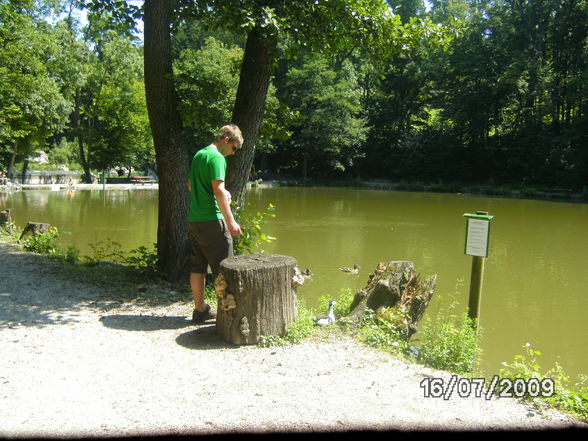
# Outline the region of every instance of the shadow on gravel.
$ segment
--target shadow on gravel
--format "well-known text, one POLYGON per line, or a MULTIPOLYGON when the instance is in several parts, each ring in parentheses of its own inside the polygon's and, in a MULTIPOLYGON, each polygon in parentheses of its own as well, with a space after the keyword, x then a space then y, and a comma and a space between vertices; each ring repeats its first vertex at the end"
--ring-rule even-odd
POLYGON ((216 333, 215 325, 211 325, 207 326, 202 326, 190 331, 183 333, 176 338, 176 343, 179 345, 189 349, 197 350, 220 349, 224 348, 229 349, 234 349, 239 348, 239 346, 225 341, 216 333))
POLYGON ((106 327, 115 329, 133 331, 150 331, 167 330, 180 329, 192 325, 191 321, 182 316, 160 316, 134 315, 117 314, 101 317, 100 320, 106 327))
MULTIPOLYGON (((91 267, 70 264, 36 254, 23 252, 21 248, 13 244, 0 242, 0 328, 33 327, 41 327, 68 324, 78 322, 77 316, 88 310, 102 312, 117 308, 127 302, 133 302, 138 305, 153 307, 170 305, 191 297, 177 292, 169 286, 162 284, 151 284, 134 280, 131 272, 115 268, 91 267)), ((160 329, 176 329, 190 325, 185 319, 173 318, 167 322, 165 316, 162 323, 155 321, 145 323, 131 318, 125 326, 125 320, 113 318, 111 322, 112 327, 123 326, 135 327, 139 330, 160 329)))

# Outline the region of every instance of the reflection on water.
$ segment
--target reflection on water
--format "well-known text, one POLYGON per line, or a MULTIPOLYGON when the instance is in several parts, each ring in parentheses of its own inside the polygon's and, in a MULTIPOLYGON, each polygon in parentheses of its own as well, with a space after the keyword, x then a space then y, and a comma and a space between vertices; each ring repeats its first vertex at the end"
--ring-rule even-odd
MULTIPOLYGON (((252 210, 263 210, 270 202, 277 206, 276 215, 266 227, 266 233, 278 239, 263 246, 265 252, 294 256, 302 269, 310 268, 315 276, 297 291, 312 307, 321 295, 336 296, 342 288, 357 290, 366 285, 367 277, 379 263, 394 260, 412 260, 421 276, 438 275, 437 291, 429 308, 436 309, 449 302, 452 294, 464 310, 467 306, 471 257, 464 255, 466 212, 487 211, 495 216, 491 226, 489 256, 486 262, 481 307, 482 344, 484 351, 483 368, 488 372, 498 372, 501 361, 512 361, 514 354, 523 353, 522 345, 529 341, 544 353, 538 364, 546 368, 558 361, 569 375, 585 373, 588 357, 584 348, 588 331, 586 292, 588 281, 586 251, 588 247, 588 205, 567 203, 492 198, 461 195, 379 191, 332 188, 271 188, 250 190, 248 201, 252 210), (339 268, 361 265, 359 274, 342 273, 339 268)), ((125 249, 151 245, 156 241, 157 219, 157 191, 149 190, 77 191, 72 199, 65 192, 25 191, 11 194, 8 199, 0 202, 0 209, 13 208, 16 223, 22 227, 28 221, 52 223, 62 232, 61 241, 81 249, 81 255, 90 253, 88 245, 108 238, 121 243, 125 249)))
POLYGON ((143 245, 149 248, 156 241, 157 225, 157 191, 147 190, 79 190, 73 193, 62 191, 23 191, 11 194, 9 200, 0 206, 12 208, 15 223, 23 227, 28 221, 49 223, 57 227, 60 232, 59 242, 63 247, 74 246, 79 249, 82 256, 91 254, 90 245, 109 240, 122 244, 125 251, 143 245))

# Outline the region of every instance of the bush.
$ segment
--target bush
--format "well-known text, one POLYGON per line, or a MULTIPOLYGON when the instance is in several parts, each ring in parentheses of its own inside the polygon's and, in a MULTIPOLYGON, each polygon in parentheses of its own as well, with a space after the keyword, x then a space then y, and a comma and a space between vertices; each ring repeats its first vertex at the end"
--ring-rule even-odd
POLYGON ((418 361, 434 368, 453 372, 464 375, 472 373, 477 369, 482 351, 478 344, 478 340, 474 323, 468 316, 466 312, 459 315, 455 315, 440 313, 432 320, 425 323, 421 331, 422 335, 418 361))
POLYGON ((242 235, 234 239, 234 251, 235 255, 239 255, 256 251, 263 242, 268 243, 275 239, 263 232, 263 227, 269 219, 274 217, 275 206, 270 203, 265 212, 261 211, 255 213, 242 209, 236 211, 236 218, 240 225, 242 231, 242 235))
POLYGON ((551 406, 570 413, 577 418, 588 420, 588 377, 581 375, 576 383, 572 384, 570 378, 565 373, 562 367, 558 364, 552 369, 544 373, 541 372, 542 368, 538 363, 537 359, 541 354, 541 352, 532 348, 529 342, 522 347, 525 349, 525 354, 515 356, 512 363, 503 363, 504 368, 500 370, 500 376, 515 380, 520 378, 528 380, 531 379, 550 379, 554 388, 533 398, 528 395, 523 396, 527 399, 540 400, 542 399, 548 402, 551 406))
POLYGON ((24 249, 31 252, 42 254, 55 254, 57 250, 56 242, 59 236, 59 233, 56 227, 51 227, 47 233, 39 233, 35 235, 27 237, 24 241, 23 244, 24 249))
POLYGON ((388 351, 397 355, 407 355, 409 350, 409 342, 403 329, 403 317, 393 308, 381 308, 377 311, 368 310, 361 327, 359 333, 361 340, 371 346, 388 351))

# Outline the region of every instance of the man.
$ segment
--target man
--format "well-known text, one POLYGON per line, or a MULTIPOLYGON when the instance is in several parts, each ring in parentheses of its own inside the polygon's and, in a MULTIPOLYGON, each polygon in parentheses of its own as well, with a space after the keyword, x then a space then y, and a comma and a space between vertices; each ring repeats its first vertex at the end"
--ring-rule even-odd
POLYGON ((232 236, 242 235, 241 229, 235 220, 230 207, 231 195, 225 188, 226 157, 236 153, 243 143, 243 139, 240 129, 235 125, 227 125, 220 129, 213 143, 197 152, 193 158, 188 183, 190 194, 190 201, 188 221, 188 227, 191 244, 191 268, 190 281, 195 307, 193 314, 193 322, 202 323, 209 319, 216 317, 216 312, 204 302, 204 293, 207 269, 209 264, 214 278, 219 272, 220 261, 233 255, 232 236))

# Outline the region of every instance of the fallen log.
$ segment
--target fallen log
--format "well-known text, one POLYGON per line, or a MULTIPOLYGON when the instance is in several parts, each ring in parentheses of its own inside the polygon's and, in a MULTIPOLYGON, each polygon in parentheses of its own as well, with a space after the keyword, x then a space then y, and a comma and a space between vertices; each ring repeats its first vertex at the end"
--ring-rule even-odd
POLYGON ((257 344, 263 335, 273 335, 284 336, 288 328, 297 318, 296 297, 296 287, 303 283, 296 261, 293 257, 268 254, 255 254, 230 257, 221 262, 219 275, 215 278, 215 289, 218 299, 216 326, 217 333, 226 341, 236 344, 257 344))
POLYGON ((436 275, 430 277, 423 281, 416 273, 413 262, 407 261, 392 261, 388 263, 379 263, 375 271, 369 277, 367 285, 357 292, 350 307, 350 313, 339 321, 340 323, 349 324, 358 324, 369 311, 376 311, 382 308, 389 308, 393 310, 392 314, 387 314, 388 317, 395 316, 398 330, 402 332, 408 340, 418 329, 417 325, 424 313, 436 289, 436 275))

